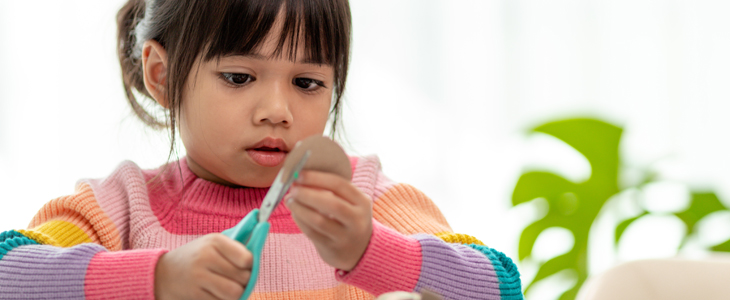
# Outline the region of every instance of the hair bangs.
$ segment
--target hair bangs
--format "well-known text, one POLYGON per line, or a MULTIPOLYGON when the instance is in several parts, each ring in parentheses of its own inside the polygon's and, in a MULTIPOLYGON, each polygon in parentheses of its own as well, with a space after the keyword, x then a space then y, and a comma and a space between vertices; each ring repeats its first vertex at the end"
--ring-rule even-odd
POLYGON ((208 60, 223 56, 236 55, 263 54, 257 52, 269 35, 278 36, 277 45, 270 58, 276 58, 285 57, 293 62, 299 60, 307 63, 324 64, 336 66, 344 62, 337 57, 349 56, 349 48, 340 47, 343 40, 349 41, 349 25, 338 24, 341 18, 336 14, 343 9, 331 1, 311 0, 235 0, 228 3, 218 27, 212 34, 212 38, 204 58, 208 60), (276 22, 280 22, 281 31, 277 33, 270 32, 275 28, 276 22), (303 46, 303 57, 297 57, 298 51, 303 46))

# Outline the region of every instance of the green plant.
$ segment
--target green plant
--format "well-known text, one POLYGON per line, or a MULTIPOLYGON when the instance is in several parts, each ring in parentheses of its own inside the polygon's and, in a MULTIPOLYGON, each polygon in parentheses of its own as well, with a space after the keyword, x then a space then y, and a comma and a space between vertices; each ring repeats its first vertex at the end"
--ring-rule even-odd
MULTIPOLYGON (((697 233, 697 229, 695 225, 702 219, 711 213, 728 210, 714 193, 710 192, 692 192, 689 206, 684 210, 673 214, 683 222, 687 228, 685 237, 680 245, 680 249, 685 244, 690 236, 697 233)), ((635 221, 643 217, 651 214, 651 211, 643 210, 636 216, 625 220, 618 224, 615 231, 615 237, 614 241, 617 246, 626 229, 635 221)), ((715 251, 730 252, 730 239, 720 244, 710 247, 710 250, 715 251)))
MULTIPOLYGON (((576 284, 561 295, 559 299, 574 299, 579 289, 588 277, 587 254, 590 228, 603 207, 609 199, 620 191, 618 181, 620 164, 619 147, 623 129, 596 119, 581 118, 551 122, 537 127, 532 131, 548 134, 561 140, 575 149, 587 159, 591 167, 591 175, 586 181, 578 183, 573 182, 553 173, 538 171, 529 171, 521 175, 515 187, 512 197, 513 206, 529 202, 537 198, 547 199, 548 210, 545 216, 527 226, 520 236, 518 256, 520 262, 531 256, 534 245, 541 232, 552 227, 561 227, 570 231, 574 238, 574 246, 566 253, 550 259, 540 265, 532 282, 526 286, 525 294, 535 283, 563 270, 573 270, 577 276, 576 284)), ((696 232, 696 224, 704 217, 714 212, 727 210, 714 193, 708 192, 691 192, 691 203, 686 210, 673 214, 687 225, 685 243, 688 236, 696 232)), ((618 224, 615 230, 615 244, 617 244, 625 231, 633 222, 652 213, 644 209, 636 216, 625 220, 618 224)), ((730 251, 730 240, 710 248, 714 251, 730 251)), ((650 174, 634 188, 638 188, 654 180, 650 174)))
POLYGON ((573 182, 553 173, 533 171, 522 174, 517 183, 512 196, 512 204, 516 205, 540 198, 546 199, 548 204, 547 214, 542 218, 529 225, 523 230, 519 243, 518 257, 520 261, 530 256, 535 242, 540 233, 551 227, 561 227, 570 231, 574 237, 574 246, 569 252, 550 259, 540 266, 534 279, 526 288, 525 293, 537 282, 562 270, 571 269, 576 272, 578 281, 576 285, 562 295, 560 299, 574 299, 579 288, 588 276, 587 267, 587 249, 590 227, 602 207, 610 197, 618 192, 619 144, 622 132, 621 128, 601 121, 590 119, 572 119, 543 124, 532 131, 551 135, 563 141, 577 150, 589 161, 592 171, 589 179, 581 183, 573 182))

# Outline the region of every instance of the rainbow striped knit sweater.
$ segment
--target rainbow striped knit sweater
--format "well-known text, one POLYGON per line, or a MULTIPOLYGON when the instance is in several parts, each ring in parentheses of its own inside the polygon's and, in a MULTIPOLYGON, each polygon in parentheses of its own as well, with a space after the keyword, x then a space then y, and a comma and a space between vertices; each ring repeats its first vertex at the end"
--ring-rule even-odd
MULTIPOLYGON (((133 163, 124 161, 108 178, 80 181, 74 194, 52 200, 39 211, 26 230, 13 230, 0 233, 0 299, 154 299, 154 273, 157 260, 163 254, 208 233, 220 232, 235 225, 252 209, 259 207, 267 188, 236 188, 219 185, 196 177, 188 168, 184 158, 166 170, 142 170, 133 163)), ((416 291, 427 289, 437 292, 447 299, 522 299, 519 275, 515 266, 509 258, 467 235, 453 233, 438 208, 420 191, 408 185, 393 182, 383 175, 377 157, 352 157, 353 183, 373 200, 373 232, 369 246, 357 266, 349 273, 336 270, 321 260, 313 245, 294 223, 287 208, 281 204, 270 217, 271 230, 264 249, 259 278, 251 299, 371 299, 376 295, 391 291, 416 291)))

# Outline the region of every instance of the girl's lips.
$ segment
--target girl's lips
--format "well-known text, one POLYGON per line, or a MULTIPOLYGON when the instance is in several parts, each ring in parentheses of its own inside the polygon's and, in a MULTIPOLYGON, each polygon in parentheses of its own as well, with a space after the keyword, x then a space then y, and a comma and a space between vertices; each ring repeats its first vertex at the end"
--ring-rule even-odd
POLYGON ((255 163, 265 167, 274 167, 280 165, 285 159, 287 153, 282 151, 263 151, 254 149, 245 150, 255 163))

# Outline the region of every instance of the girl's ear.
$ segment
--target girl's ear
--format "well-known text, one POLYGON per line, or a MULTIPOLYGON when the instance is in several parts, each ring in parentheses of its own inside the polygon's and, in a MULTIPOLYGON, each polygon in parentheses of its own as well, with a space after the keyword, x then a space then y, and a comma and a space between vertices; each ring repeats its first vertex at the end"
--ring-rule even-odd
POLYGON ((148 40, 143 45, 142 55, 143 77, 145 87, 149 94, 164 108, 169 108, 169 102, 167 96, 166 86, 167 78, 167 69, 168 63, 166 50, 155 40, 148 40))

